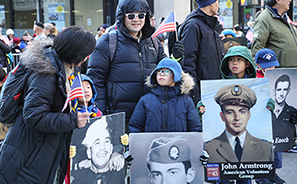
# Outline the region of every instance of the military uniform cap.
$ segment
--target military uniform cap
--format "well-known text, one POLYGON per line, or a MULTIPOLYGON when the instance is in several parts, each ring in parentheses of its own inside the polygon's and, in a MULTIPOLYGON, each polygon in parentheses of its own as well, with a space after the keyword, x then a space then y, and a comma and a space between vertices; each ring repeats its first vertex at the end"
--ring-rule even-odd
POLYGON ((257 98, 256 97, 255 92, 248 87, 243 85, 241 85, 235 84, 237 85, 232 85, 226 86, 220 89, 217 93, 214 98, 215 100, 220 106, 225 105, 237 105, 244 106, 248 108, 250 108, 254 106, 256 102, 257 98))
POLYGON ((186 140, 176 137, 178 138, 169 138, 161 137, 153 140, 150 147, 150 151, 149 151, 147 160, 148 162, 169 163, 174 163, 179 162, 190 161, 190 148, 186 140))
POLYGON ((87 148, 91 147, 94 142, 98 137, 98 130, 102 129, 106 129, 108 125, 107 126, 106 118, 107 117, 103 116, 102 117, 91 124, 88 129, 86 133, 85 137, 82 142, 82 145, 86 146, 87 148))

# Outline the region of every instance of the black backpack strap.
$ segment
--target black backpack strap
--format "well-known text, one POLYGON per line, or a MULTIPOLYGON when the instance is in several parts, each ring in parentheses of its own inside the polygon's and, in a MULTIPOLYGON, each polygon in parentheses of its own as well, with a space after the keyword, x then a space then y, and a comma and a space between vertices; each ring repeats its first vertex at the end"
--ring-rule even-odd
POLYGON ((156 52, 157 56, 158 54, 158 47, 159 47, 157 39, 159 38, 156 37, 152 39, 156 52))
POLYGON ((115 53, 117 46, 117 32, 118 31, 114 30, 108 33, 109 35, 109 53, 110 55, 109 54, 110 64, 113 60, 115 55, 115 53))

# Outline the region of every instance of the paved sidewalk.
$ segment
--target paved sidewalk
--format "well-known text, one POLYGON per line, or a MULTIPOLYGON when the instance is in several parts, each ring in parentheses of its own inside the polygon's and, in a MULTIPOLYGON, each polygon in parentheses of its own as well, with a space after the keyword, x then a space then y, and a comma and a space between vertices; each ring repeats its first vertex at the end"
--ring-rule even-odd
POLYGON ((286 181, 287 184, 296 184, 297 182, 297 153, 295 153, 283 152, 283 164, 281 169, 277 169, 276 172, 282 179, 286 181))

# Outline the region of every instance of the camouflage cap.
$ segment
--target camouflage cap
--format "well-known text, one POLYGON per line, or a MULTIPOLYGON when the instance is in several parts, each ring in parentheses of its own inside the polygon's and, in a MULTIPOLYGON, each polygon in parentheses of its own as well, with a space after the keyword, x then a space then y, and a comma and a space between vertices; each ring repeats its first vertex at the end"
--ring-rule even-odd
POLYGON ((214 98, 215 100, 220 106, 225 105, 237 105, 244 106, 248 108, 250 108, 254 106, 256 102, 257 99, 254 91, 250 89, 250 88, 243 85, 241 85, 235 84, 237 85, 232 85, 226 86, 220 89, 217 93, 214 98))
POLYGON ((162 163, 174 163, 179 162, 190 161, 190 148, 186 140, 178 137, 174 138, 169 138, 161 137, 153 140, 150 147, 150 152, 149 150, 147 161, 162 163))

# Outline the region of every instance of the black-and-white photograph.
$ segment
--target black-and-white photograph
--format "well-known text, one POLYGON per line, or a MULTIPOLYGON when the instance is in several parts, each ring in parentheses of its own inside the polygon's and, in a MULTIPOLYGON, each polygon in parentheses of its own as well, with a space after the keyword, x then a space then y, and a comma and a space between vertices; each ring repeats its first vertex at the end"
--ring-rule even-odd
POLYGON ((264 76, 270 79, 270 90, 271 98, 275 101, 275 106, 272 117, 273 129, 273 135, 274 141, 275 151, 283 151, 290 150, 293 146, 293 140, 296 136, 296 129, 295 125, 291 120, 292 115, 297 111, 297 103, 296 99, 297 91, 297 87, 296 83, 297 79, 297 69, 276 69, 272 70, 267 70, 264 76))
POLYGON ((124 152, 124 146, 121 145, 120 136, 124 134, 124 126, 125 120, 124 113, 119 113, 99 117, 101 118, 91 118, 89 123, 83 128, 74 130, 71 143, 71 147, 75 147, 76 151, 75 155, 72 159, 71 166, 71 183, 74 184, 90 183, 111 184, 124 184, 125 170, 124 171, 125 162, 123 154, 124 152))
POLYGON ((130 168, 131 184, 159 184, 163 183, 180 184, 192 184, 203 183, 203 172, 204 174, 203 166, 200 162, 199 159, 203 151, 203 146, 202 133, 193 132, 185 132, 183 133, 134 133, 130 134, 130 154, 134 158, 130 168))

